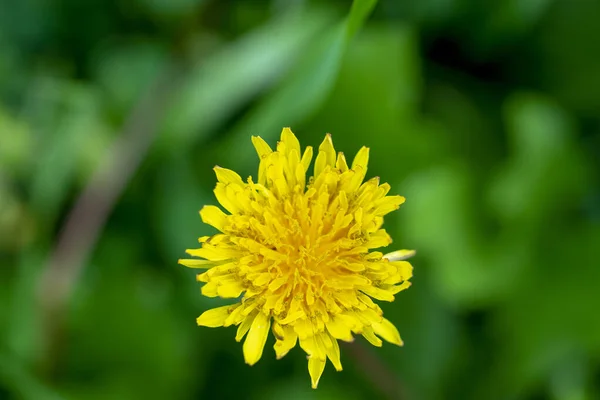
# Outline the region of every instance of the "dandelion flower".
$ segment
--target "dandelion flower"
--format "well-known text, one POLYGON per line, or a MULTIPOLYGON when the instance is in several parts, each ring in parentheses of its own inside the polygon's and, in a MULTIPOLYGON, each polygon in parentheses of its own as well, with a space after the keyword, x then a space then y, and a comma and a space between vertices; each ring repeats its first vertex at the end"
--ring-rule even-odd
POLYGON ((374 250, 388 245, 393 241, 382 227, 385 215, 397 209, 405 201, 401 195, 387 196, 390 186, 386 183, 380 185, 378 177, 363 182, 367 171, 369 148, 361 148, 349 167, 343 153, 336 154, 330 134, 325 136, 316 156, 313 176, 306 180, 313 153, 312 146, 302 151, 298 140, 289 128, 284 128, 275 151, 260 137, 251 138, 260 159, 257 181, 249 177, 246 182, 234 171, 216 166, 215 196, 227 213, 215 206, 206 206, 199 212, 203 221, 217 229, 221 233, 200 238, 201 248, 187 250, 188 255, 199 258, 178 260, 181 265, 207 270, 197 275, 197 280, 205 283, 200 290, 204 296, 236 299, 234 304, 207 310, 197 320, 198 325, 209 327, 237 326, 236 342, 244 338, 243 353, 246 363, 252 365, 260 360, 270 329, 276 340, 274 347, 277 359, 284 357, 297 343, 308 355, 308 366, 312 387, 316 388, 328 358, 338 372, 342 370, 338 340, 352 342, 354 334, 360 334, 373 345, 381 347, 383 339, 400 347, 403 343, 395 326, 382 316, 382 309, 372 300, 393 301, 395 294, 410 286, 413 266, 405 259, 413 255, 415 251, 401 250, 385 255, 374 250))

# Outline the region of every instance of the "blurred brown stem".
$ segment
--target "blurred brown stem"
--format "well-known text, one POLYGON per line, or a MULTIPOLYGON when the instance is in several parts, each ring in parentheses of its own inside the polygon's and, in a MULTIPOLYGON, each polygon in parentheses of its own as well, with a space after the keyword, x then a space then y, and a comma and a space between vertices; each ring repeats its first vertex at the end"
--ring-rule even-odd
POLYGON ((171 94, 179 81, 177 69, 174 65, 165 68, 149 86, 127 118, 121 134, 114 142, 67 216, 61 230, 55 247, 51 252, 40 279, 38 291, 42 334, 42 348, 40 363, 41 372, 50 376, 55 369, 63 342, 64 326, 68 309, 68 304, 75 285, 105 223, 116 202, 146 155, 157 133, 157 127, 171 94))
POLYGON ((361 343, 356 341, 346 345, 347 350, 367 379, 375 387, 379 390, 383 398, 390 400, 407 400, 408 396, 404 387, 399 379, 372 351, 361 343))

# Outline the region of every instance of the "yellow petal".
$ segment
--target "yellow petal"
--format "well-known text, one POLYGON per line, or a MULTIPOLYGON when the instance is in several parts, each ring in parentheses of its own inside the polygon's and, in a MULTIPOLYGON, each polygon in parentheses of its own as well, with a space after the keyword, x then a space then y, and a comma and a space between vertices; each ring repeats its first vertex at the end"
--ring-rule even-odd
MULTIPOLYGON (((329 335, 317 334, 312 338, 315 348, 315 356, 320 359, 326 360, 327 356, 327 348, 325 342, 325 337, 329 335)), ((329 342, 326 344, 330 344, 329 342)))
POLYGON ((326 324, 326 328, 333 338, 343 340, 347 342, 353 342, 353 337, 349 326, 346 325, 340 318, 334 317, 329 320, 326 324))
POLYGON ((310 286, 308 286, 305 293, 306 297, 306 303, 309 307, 313 305, 315 300, 315 299, 312 287, 310 286))
POLYGON ((365 324, 370 325, 375 322, 381 322, 383 318, 381 314, 377 311, 373 309, 367 308, 366 309, 358 311, 356 311, 357 316, 358 315, 366 321, 365 324))
POLYGON ((311 386, 314 390, 317 388, 320 378, 324 370, 326 361, 315 357, 310 357, 308 361, 308 368, 311 379, 311 386))
POLYGON ((201 292, 204 296, 209 297, 217 297, 218 295, 217 291, 218 287, 218 286, 217 282, 208 282, 201 288, 201 292))
POLYGON ((360 186, 366 174, 366 169, 361 166, 357 166, 357 167, 347 171, 340 176, 340 181, 339 190, 343 190, 349 194, 354 193, 360 186))
POLYGON ((336 153, 333 144, 332 139, 330 134, 327 134, 319 147, 319 153, 323 152, 326 156, 326 165, 333 167, 335 166, 336 157, 336 153))
POLYGON ((260 360, 268 334, 270 327, 270 317, 260 311, 253 321, 243 346, 243 350, 245 361, 248 365, 253 365, 260 360))
POLYGON ((301 159, 301 163, 303 167, 305 172, 308 171, 312 158, 313 154, 313 149, 311 146, 307 146, 303 154, 301 159))
POLYGON ((344 324, 350 328, 352 332, 357 334, 361 333, 364 325, 362 321, 358 317, 355 313, 346 311, 346 313, 337 315, 336 318, 339 318, 344 324))
POLYGON ((285 145, 288 153, 291 153, 292 150, 296 150, 297 154, 301 154, 300 144, 297 138, 293 133, 289 127, 284 127, 281 133, 281 140, 285 145))
POLYGON ((383 289, 372 286, 363 286, 359 288, 362 292, 378 300, 387 301, 391 302, 395 299, 392 293, 383 289))
POLYGON ((287 276, 283 276, 283 277, 276 278, 271 281, 268 286, 268 289, 272 292, 274 292, 282 286, 288 281, 288 277, 287 276))
POLYGON ((412 257, 416 254, 416 250, 408 250, 404 249, 402 250, 398 250, 387 254, 382 257, 385 258, 389 260, 390 261, 400 261, 405 260, 412 257))
POLYGON ((213 261, 220 261, 221 265, 229 260, 240 256, 240 251, 232 248, 220 247, 212 246, 205 244, 203 248, 197 249, 187 249, 185 252, 192 256, 204 258, 213 261))
POLYGON ((331 135, 327 134, 325 138, 319 147, 319 152, 315 161, 314 172, 314 177, 317 178, 328 166, 331 168, 335 167, 336 155, 335 150, 332 142, 331 135))
POLYGON ((339 171, 343 173, 349 169, 343 152, 339 152, 338 155, 336 163, 336 167, 339 171))
POLYGON ((221 231, 223 231, 227 219, 227 215, 219 208, 215 206, 210 205, 208 206, 204 206, 200 212, 201 217, 203 222, 212 226, 221 231))
POLYGON ((255 318, 255 315, 251 315, 246 317, 238 327, 236 334, 235 340, 239 343, 246 334, 250 328, 255 318))
POLYGON ((286 355, 297 343, 297 335, 291 326, 287 325, 282 327, 282 337, 278 338, 274 346, 274 349, 276 353, 276 358, 280 359, 286 355))
POLYGON ((242 314, 244 307, 241 305, 231 312, 224 322, 223 326, 226 327, 233 325, 237 325, 241 323, 245 318, 242 314))
POLYGON ((306 318, 301 318, 295 322, 293 327, 295 331, 298 335, 301 340, 313 336, 314 332, 314 327, 310 319, 306 318))
POLYGON ((401 346, 404 344, 397 329, 389 320, 383 318, 381 322, 377 323, 372 323, 372 327, 375 334, 376 334, 385 340, 396 345, 401 346))
POLYGON ((218 181, 224 184, 233 184, 244 185, 241 177, 235 171, 217 166, 214 167, 214 168, 218 181))
POLYGON ((383 198, 374 203, 375 209, 372 213, 377 216, 383 216, 391 212, 396 210, 405 202, 405 198, 402 196, 397 195, 393 196, 387 196, 383 198))
POLYGON ((361 262, 357 262, 351 263, 346 262, 346 263, 340 265, 340 267, 341 267, 353 272, 358 272, 363 271, 366 269, 365 264, 361 262))
MULTIPOLYGON (((299 344, 302 349, 307 353, 309 357, 314 356, 318 358, 318 356, 317 352, 318 352, 315 340, 314 341, 314 336, 304 338, 300 337, 299 340, 299 344)), ((323 357, 321 358, 324 358, 324 354, 323 357)))
POLYGON ((327 156, 325 152, 320 151, 317 156, 315 162, 313 175, 316 178, 321 175, 321 174, 325 169, 327 165, 327 156))
POLYGON ((297 182, 297 175, 300 175, 301 186, 303 186, 304 179, 303 177, 302 168, 300 164, 300 157, 299 152, 294 149, 288 153, 287 159, 288 163, 285 166, 285 173, 288 184, 290 188, 294 188, 297 182))
POLYGON ((380 230, 376 232, 369 237, 368 241, 363 244, 366 248, 373 249, 388 246, 392 241, 391 237, 387 233, 384 229, 380 229, 380 230))
POLYGON ((285 331, 283 326, 281 325, 276 321, 274 321, 271 326, 272 331, 274 335, 277 340, 284 340, 285 335, 285 331))
POLYGON ((240 304, 235 305, 231 305, 219 307, 207 310, 197 318, 197 323, 199 326, 214 327, 218 327, 222 326, 227 318, 240 304))
POLYGON ((402 276, 403 280, 407 280, 413 277, 413 267, 411 263, 405 261, 400 263, 402 263, 402 265, 400 269, 399 267, 399 272, 402 276))
POLYGON ((337 372, 338 371, 342 371, 342 367, 340 359, 340 352, 339 345, 336 339, 328 334, 322 334, 323 340, 325 343, 327 356, 330 360, 337 372))
POLYGON ((232 185, 227 186, 224 183, 218 182, 213 192, 218 201, 230 214, 234 214, 238 213, 241 209, 238 201, 239 199, 239 191, 235 193, 232 189, 232 185))
POLYGON ((209 268, 214 267, 216 263, 213 261, 206 260, 190 259, 179 259, 178 262, 180 264, 190 268, 209 268))
MULTIPOLYGON (((390 287, 386 287, 386 291, 387 289, 390 293, 395 294, 401 291, 406 289, 411 286, 411 282, 409 281, 405 281, 399 285, 387 285, 390 287)), ((384 287, 386 286, 381 286, 384 287)))
POLYGON ((252 136, 251 140, 257 152, 258 156, 262 159, 272 152, 272 150, 270 147, 261 137, 257 136, 252 136))
POLYGON ((364 326, 362 333, 362 336, 366 339, 373 345, 377 347, 381 347, 382 346, 382 342, 375 334, 372 327, 368 326, 364 326))
POLYGON ((207 271, 203 273, 199 274, 196 275, 196 281, 199 282, 204 282, 206 283, 210 281, 210 277, 207 271))
POLYGON ((366 173, 369 157, 369 148, 363 146, 358 152, 355 157, 352 163, 352 169, 354 170, 358 167, 362 167, 366 173))
POLYGON ((306 173, 304 169, 304 167, 300 161, 297 166, 296 164, 294 173, 296 182, 302 190, 304 189, 306 181, 306 173))
POLYGON ((223 298, 238 298, 245 289, 242 283, 243 282, 235 281, 233 282, 229 282, 225 284, 218 286, 217 291, 218 295, 223 298))
POLYGON ((411 278, 413 269, 411 264, 407 261, 395 261, 388 263, 392 266, 396 268, 396 270, 393 274, 383 281, 384 284, 396 284, 400 282, 405 281, 411 278))

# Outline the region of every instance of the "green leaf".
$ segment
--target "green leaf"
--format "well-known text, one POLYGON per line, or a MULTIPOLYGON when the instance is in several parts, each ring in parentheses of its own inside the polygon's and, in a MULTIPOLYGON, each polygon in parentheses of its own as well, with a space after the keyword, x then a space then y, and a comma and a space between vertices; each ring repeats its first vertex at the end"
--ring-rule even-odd
POLYGON ((7 173, 11 177, 17 175, 25 170, 31 159, 31 154, 33 146, 32 134, 28 124, 15 118, 6 110, 0 106, 0 143, 3 143, 0 147, 0 169, 3 173, 7 173))
POLYGON ((512 155, 491 185, 489 195, 490 202, 498 214, 504 219, 529 224, 534 220, 542 220, 564 199, 578 200, 586 189, 586 182, 589 178, 582 157, 574 145, 574 123, 564 110, 545 96, 528 93, 517 93, 510 97, 506 104, 505 113, 512 155), (579 179, 571 179, 577 175, 579 179))
POLYGON ((27 400, 62 400, 63 397, 39 381, 26 369, 21 365, 19 361, 13 358, 2 355, 0 355, 0 381, 4 387, 9 388, 10 392, 20 399, 27 400))

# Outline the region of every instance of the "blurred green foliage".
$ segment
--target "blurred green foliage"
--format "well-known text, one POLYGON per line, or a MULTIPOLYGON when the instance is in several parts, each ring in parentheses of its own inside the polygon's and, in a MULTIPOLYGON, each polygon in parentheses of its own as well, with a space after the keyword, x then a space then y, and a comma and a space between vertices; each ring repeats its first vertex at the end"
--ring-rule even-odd
POLYGON ((328 367, 317 391, 311 391, 303 353, 297 349, 278 362, 268 349, 258 365, 246 367, 233 331, 195 327, 195 316, 224 301, 201 297, 193 273, 175 263, 186 248, 194 247, 197 237, 211 232, 196 214, 204 204, 214 203, 212 166, 217 164, 255 175, 257 162, 249 136, 258 134, 274 144, 283 126, 291 126, 304 145, 318 145, 326 132, 331 132, 337 149, 350 155, 363 145, 371 147, 370 175, 392 183, 392 190, 406 196, 408 202, 385 223, 399 248, 416 248, 414 286, 383 307, 387 317, 400 328, 405 348, 370 349, 408 399, 600 399, 600 297, 596 287, 600 279, 600 54, 598 50, 600 2, 560 0, 395 0, 320 1, 101 0, 1 1, 0 8, 0 399, 357 399, 386 397, 359 359, 342 347, 343 373, 328 367), (93 172, 116 157, 112 146, 123 134, 133 112, 144 112, 142 97, 159 105, 155 140, 118 200, 79 276, 69 302, 60 350, 52 355, 51 370, 39 369, 48 356, 37 296, 41 276, 65 219, 93 172), (168 78, 167 93, 147 92, 164 73, 168 78))

